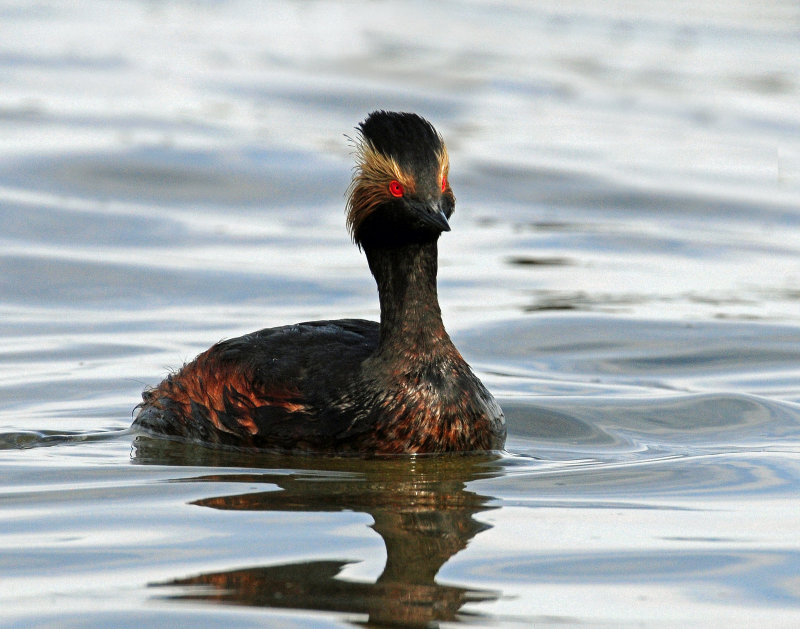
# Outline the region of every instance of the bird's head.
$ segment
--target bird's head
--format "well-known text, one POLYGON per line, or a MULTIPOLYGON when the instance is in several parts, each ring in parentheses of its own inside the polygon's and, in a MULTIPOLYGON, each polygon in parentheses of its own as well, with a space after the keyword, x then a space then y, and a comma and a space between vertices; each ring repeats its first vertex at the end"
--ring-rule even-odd
POLYGON ((450 231, 448 220, 454 211, 455 199, 448 181, 449 162, 446 147, 441 137, 430 123, 416 114, 377 111, 372 113, 358 126, 359 136, 356 142, 356 164, 352 181, 347 194, 347 223, 354 241, 360 246, 390 246, 436 239, 444 231, 450 231))

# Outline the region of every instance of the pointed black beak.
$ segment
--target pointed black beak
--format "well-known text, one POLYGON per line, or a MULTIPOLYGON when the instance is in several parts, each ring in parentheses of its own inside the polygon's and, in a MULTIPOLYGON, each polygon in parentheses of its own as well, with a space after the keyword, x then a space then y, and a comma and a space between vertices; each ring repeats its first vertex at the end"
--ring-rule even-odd
POLYGON ((416 213, 418 218, 423 225, 439 232, 447 232, 451 230, 447 218, 437 202, 431 202, 429 203, 423 203, 415 204, 416 213))

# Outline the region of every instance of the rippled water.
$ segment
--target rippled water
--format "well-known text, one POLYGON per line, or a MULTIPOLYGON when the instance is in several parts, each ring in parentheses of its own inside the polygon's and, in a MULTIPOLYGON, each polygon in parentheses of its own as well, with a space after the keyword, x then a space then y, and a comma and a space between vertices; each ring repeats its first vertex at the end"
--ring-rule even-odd
POLYGON ((800 8, 796 2, 495 2, 454 3, 156 2, 0 4, 0 624, 15 627, 223 627, 467 624, 478 626, 797 626, 800 621, 800 8), (441 243, 440 294, 446 322, 459 347, 504 406, 511 434, 505 454, 372 461, 239 455, 133 436, 127 430, 141 390, 218 339, 271 325, 318 318, 378 317, 374 284, 343 226, 343 196, 352 168, 347 133, 374 108, 414 110, 431 119, 448 141, 457 212, 441 243))

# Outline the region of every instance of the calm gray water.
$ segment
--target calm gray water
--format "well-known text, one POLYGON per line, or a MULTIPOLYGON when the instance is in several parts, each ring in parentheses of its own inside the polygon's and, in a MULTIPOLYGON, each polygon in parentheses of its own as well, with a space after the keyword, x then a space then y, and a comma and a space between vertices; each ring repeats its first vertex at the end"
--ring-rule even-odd
POLYGON ((0 3, 0 625, 11 627, 318 627, 362 625, 669 627, 800 627, 800 5, 794 0, 459 2, 182 2, 0 3), (141 391, 218 339, 273 325, 314 318, 378 317, 375 285, 344 227, 343 198, 352 163, 347 135, 374 108, 413 110, 431 119, 448 141, 457 212, 441 243, 440 294, 446 322, 459 347, 505 408, 511 431, 506 453, 369 461, 241 455, 146 439, 125 432, 141 391))

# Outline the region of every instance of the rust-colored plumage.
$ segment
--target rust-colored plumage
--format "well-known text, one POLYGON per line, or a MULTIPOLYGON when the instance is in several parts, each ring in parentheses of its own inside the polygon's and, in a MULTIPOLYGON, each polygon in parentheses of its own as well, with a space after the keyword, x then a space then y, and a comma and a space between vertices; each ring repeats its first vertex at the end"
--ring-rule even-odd
POLYGON ((144 406, 163 412, 173 413, 180 417, 201 416, 221 433, 255 437, 260 430, 255 422, 254 409, 268 407, 288 413, 302 413, 308 410, 300 392, 287 382, 272 387, 260 386, 233 362, 223 359, 217 345, 200 355, 179 372, 168 377, 156 388, 143 393, 144 406))
POLYGON ((444 142, 430 123, 415 114, 376 111, 359 125, 360 139, 356 149, 356 166, 347 197, 347 225, 354 240, 364 251, 377 284, 381 308, 381 324, 360 320, 318 321, 267 329, 219 343, 145 393, 134 425, 151 433, 170 435, 206 443, 284 451, 371 454, 438 452, 498 449, 505 443, 505 425, 502 411, 456 349, 443 327, 436 289, 437 241, 442 231, 448 231, 455 201, 448 179, 449 161, 444 142))

